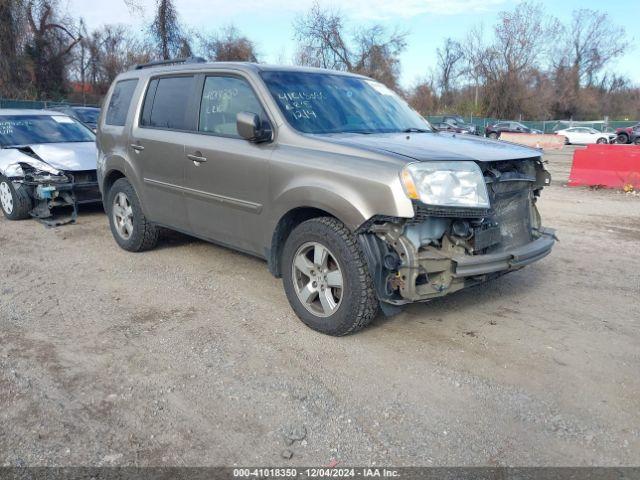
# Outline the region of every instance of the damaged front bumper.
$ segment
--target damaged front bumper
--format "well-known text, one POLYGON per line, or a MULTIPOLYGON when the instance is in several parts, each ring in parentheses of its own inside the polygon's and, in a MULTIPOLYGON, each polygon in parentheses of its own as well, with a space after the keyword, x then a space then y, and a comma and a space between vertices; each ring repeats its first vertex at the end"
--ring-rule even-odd
POLYGON ((79 205, 101 202, 101 196, 99 191, 96 173, 92 171, 83 171, 81 172, 64 172, 64 181, 59 181, 57 177, 53 179, 41 178, 36 179, 32 176, 27 175, 23 178, 13 178, 14 185, 19 185, 28 191, 33 203, 33 207, 29 214, 47 226, 53 227, 76 222, 79 205))
POLYGON ((528 244, 499 253, 472 256, 466 255, 457 256, 452 258, 453 266, 453 278, 459 278, 476 277, 482 275, 487 275, 499 272, 504 272, 518 269, 542 259, 550 253, 556 241, 555 232, 553 229, 541 228, 539 232, 540 237, 528 244))
POLYGON ((415 218, 375 217, 358 230, 358 239, 383 308, 431 300, 487 281, 512 271, 518 270, 547 256, 551 251, 557 239, 554 230, 542 227, 536 204, 541 189, 551 181, 540 162, 502 162, 486 166, 485 177, 492 207, 486 210, 431 207, 418 202, 414 204, 415 218))
POLYGON ((534 239, 527 244, 493 253, 471 255, 445 237, 441 247, 417 248, 399 229, 386 227, 375 233, 363 234, 359 235, 360 245, 367 259, 370 272, 374 278, 378 297, 382 302, 393 305, 403 305, 409 303, 426 301, 477 285, 510 272, 515 271, 540 260, 550 254, 556 241, 555 230, 540 227, 534 234, 534 239))

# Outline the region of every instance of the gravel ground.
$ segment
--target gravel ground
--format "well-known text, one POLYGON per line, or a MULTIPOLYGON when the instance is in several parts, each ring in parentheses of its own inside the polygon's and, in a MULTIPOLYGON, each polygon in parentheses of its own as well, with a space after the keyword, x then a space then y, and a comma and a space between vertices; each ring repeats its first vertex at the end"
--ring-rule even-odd
POLYGON ((486 285, 424 305, 413 305, 397 317, 377 319, 373 326, 356 335, 338 339, 317 334, 303 326, 289 308, 280 281, 271 277, 262 261, 177 234, 166 234, 156 251, 135 255, 117 249, 100 210, 84 211, 77 225, 50 230, 33 221, 0 224, 0 465, 325 465, 334 459, 341 465, 640 465, 640 196, 562 187, 568 172, 566 154, 549 155, 551 169, 558 177, 544 193, 540 206, 546 225, 558 228, 561 240, 550 258, 486 285))

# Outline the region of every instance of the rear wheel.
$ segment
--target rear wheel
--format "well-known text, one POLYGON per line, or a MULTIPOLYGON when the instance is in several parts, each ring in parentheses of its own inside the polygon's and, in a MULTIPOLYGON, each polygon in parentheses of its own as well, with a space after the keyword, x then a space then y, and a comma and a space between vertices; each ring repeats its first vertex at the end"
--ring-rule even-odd
POLYGON ((490 134, 488 135, 490 139, 498 139, 499 135, 497 132, 490 132, 492 133, 488 133, 490 134))
POLYGON ((636 137, 634 141, 635 146, 636 145, 640 145, 640 137, 636 137))
POLYGON ((30 212, 33 207, 32 199, 22 184, 16 188, 12 182, 4 176, 0 175, 0 206, 5 217, 10 220, 20 220, 30 218, 30 212))
POLYGON ((287 240, 283 252, 283 280, 285 292, 294 311, 303 322, 312 329, 329 335, 340 336, 356 332, 369 324, 377 314, 378 304, 371 278, 362 253, 354 235, 337 219, 329 217, 322 217, 309 220, 296 227, 287 240))
POLYGON ((119 246, 127 251, 138 252, 152 249, 156 246, 158 238, 158 228, 149 222, 142 211, 138 197, 132 186, 126 178, 121 178, 115 182, 109 191, 107 204, 109 221, 112 233, 119 246))

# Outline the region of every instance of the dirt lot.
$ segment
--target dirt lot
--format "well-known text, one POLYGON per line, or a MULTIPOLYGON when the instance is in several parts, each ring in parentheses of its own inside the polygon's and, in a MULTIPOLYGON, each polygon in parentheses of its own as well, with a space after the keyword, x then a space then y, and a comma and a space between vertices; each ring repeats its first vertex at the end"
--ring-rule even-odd
POLYGON ((379 317, 372 327, 356 335, 339 339, 318 335, 301 324, 289 308, 280 282, 269 275, 265 262, 180 235, 166 235, 157 251, 134 256, 116 248, 104 216, 98 210, 83 212, 77 225, 50 230, 33 221, 0 224, 0 465, 325 465, 335 458, 343 465, 639 465, 640 456, 640 196, 562 187, 567 171, 567 155, 549 155, 556 181, 545 192, 540 206, 546 225, 558 228, 561 241, 550 258, 487 285, 425 305, 415 305, 393 318, 379 317))

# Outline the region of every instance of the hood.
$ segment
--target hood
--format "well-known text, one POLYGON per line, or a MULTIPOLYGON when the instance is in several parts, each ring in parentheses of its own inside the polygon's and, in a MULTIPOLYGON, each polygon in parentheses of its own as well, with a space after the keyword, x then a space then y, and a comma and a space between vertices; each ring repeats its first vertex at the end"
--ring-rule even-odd
POLYGON ((74 142, 72 143, 62 143, 48 144, 28 145, 31 149, 40 159, 58 170, 67 171, 73 171, 96 170, 97 154, 96 144, 92 142, 74 142))
POLYGON ((522 159, 542 156, 539 150, 502 141, 485 139, 475 136, 453 134, 441 132, 439 133, 403 133, 363 135, 359 134, 334 134, 321 136, 328 142, 380 153, 389 153, 420 161, 451 160, 485 162, 522 159))

